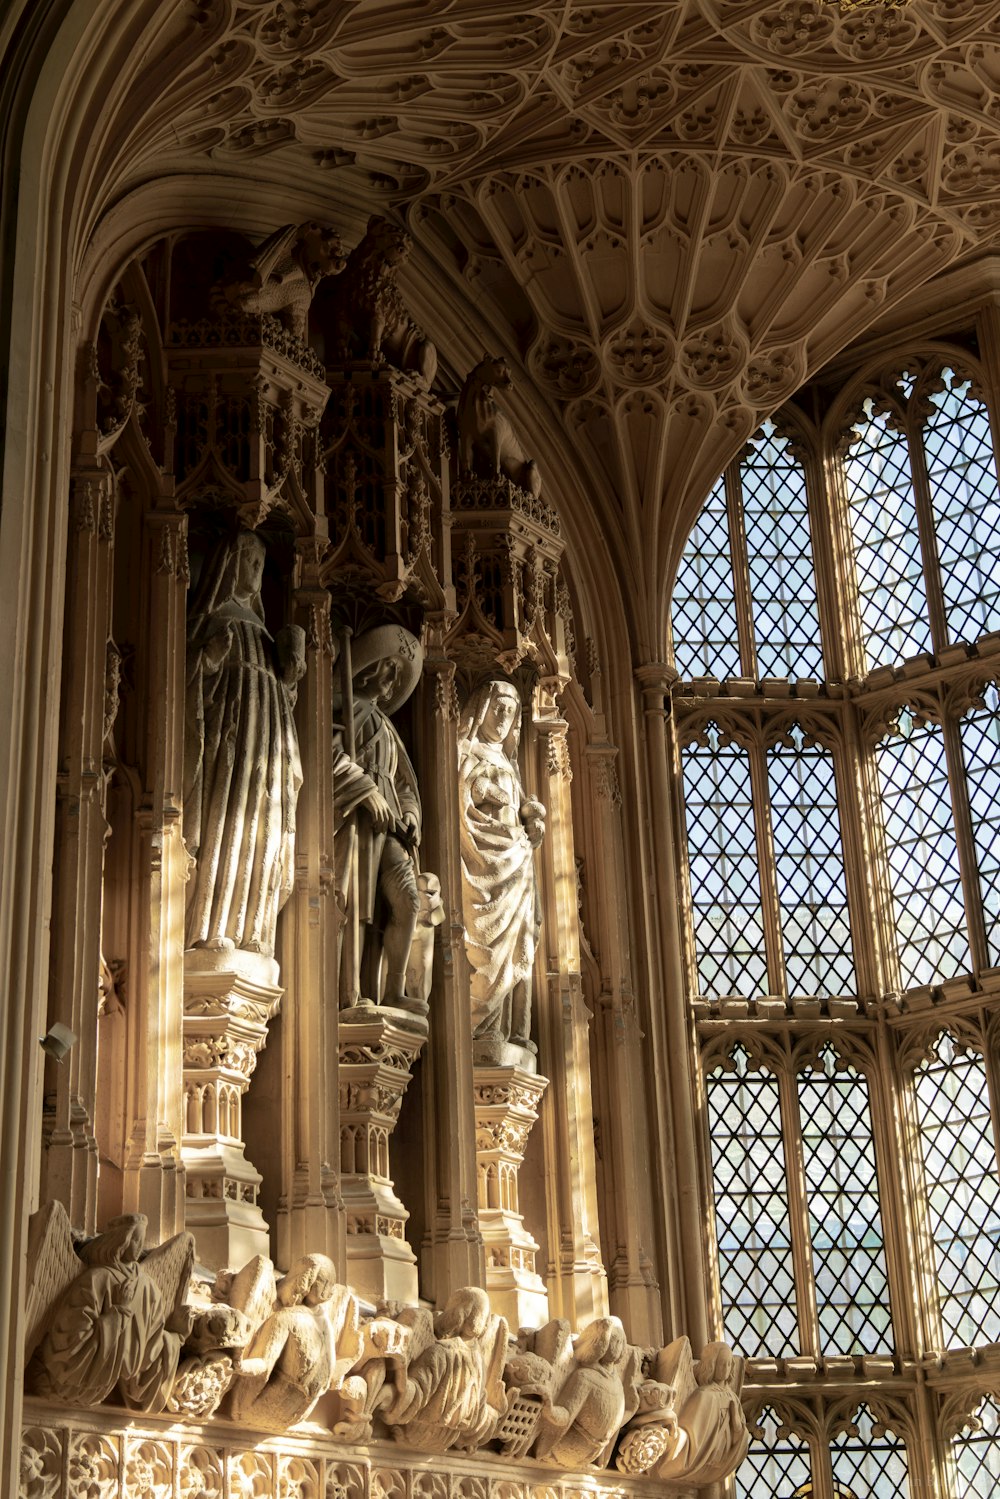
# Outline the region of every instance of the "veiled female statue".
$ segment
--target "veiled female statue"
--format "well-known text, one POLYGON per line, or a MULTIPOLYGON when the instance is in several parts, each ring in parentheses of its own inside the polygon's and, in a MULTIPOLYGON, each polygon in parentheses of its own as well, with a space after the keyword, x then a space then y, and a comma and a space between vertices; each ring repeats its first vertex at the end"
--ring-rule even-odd
POLYGON ((497 680, 484 683, 469 699, 459 724, 459 771, 463 908, 467 951, 472 968, 471 994, 474 1037, 491 1037, 525 1046, 529 1039, 531 974, 541 918, 532 857, 544 834, 545 806, 524 794, 517 762, 521 708, 518 690, 509 682, 497 680))
POLYGON ((186 846, 197 862, 189 885, 186 918, 186 947, 235 948, 268 956, 273 955, 277 915, 292 889, 296 802, 302 777, 293 713, 298 680, 305 670, 304 633, 298 626, 286 626, 273 640, 265 625, 260 592, 266 551, 260 536, 245 532, 219 546, 207 562, 188 625, 184 824, 186 846))

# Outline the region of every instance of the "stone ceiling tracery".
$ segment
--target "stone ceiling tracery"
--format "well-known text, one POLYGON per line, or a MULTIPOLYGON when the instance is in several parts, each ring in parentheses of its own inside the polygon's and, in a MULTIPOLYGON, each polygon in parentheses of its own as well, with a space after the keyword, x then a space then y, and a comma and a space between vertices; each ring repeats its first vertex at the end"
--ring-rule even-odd
POLYGON ((164 170, 196 165, 329 185, 330 201, 389 203, 405 216, 418 240, 524 361, 523 391, 535 390, 561 419, 586 463, 626 587, 639 601, 638 633, 651 651, 663 645, 665 582, 700 497, 756 423, 883 308, 964 253, 992 244, 1000 229, 1000 0, 917 0, 902 9, 868 8, 843 13, 821 0, 736 4, 721 0, 581 4, 558 0, 189 0, 166 18, 109 148, 107 165, 119 188, 164 170))

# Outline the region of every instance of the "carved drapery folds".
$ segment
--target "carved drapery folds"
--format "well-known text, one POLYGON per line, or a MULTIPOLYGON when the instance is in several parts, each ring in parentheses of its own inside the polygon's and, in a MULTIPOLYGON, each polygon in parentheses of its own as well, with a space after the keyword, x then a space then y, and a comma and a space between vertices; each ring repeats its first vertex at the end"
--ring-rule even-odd
MULTIPOLYGON (((81 556, 109 600, 94 639, 83 739, 66 716, 73 781, 98 786, 84 863, 98 870, 105 833, 102 776, 113 779, 111 883, 96 875, 87 960, 101 976, 102 1009, 128 1037, 103 1053, 103 1075, 128 1093, 121 1183, 96 1171, 107 1141, 77 1131, 90 1163, 70 1192, 83 1232, 43 1214, 31 1316, 31 1382, 37 1401, 131 1407, 192 1434, 190 1473, 256 1485, 256 1434, 325 1432, 341 1443, 384 1441, 431 1454, 493 1452, 562 1469, 609 1466, 649 1370, 607 1308, 597 1239, 587 1025, 580 984, 569 738, 558 705, 572 674, 572 599, 557 516, 501 402, 514 395, 504 360, 484 359, 467 382, 458 411, 461 474, 451 508, 448 412, 432 389, 437 355, 404 307, 395 278, 410 241, 376 219, 345 267, 337 236, 317 223, 284 226, 254 249, 238 236, 184 236, 153 248, 119 288, 84 368, 91 421, 74 491, 81 556), (231 1423, 237 1468, 195 1430, 205 1420, 231 1423), (141 615, 132 602, 133 577, 149 588, 141 615), (113 981, 127 951, 128 993, 113 981)), ((158 1428, 118 1440, 121 1483, 171 1483, 158 1428)), ((268 1472, 285 1488, 313 1459, 267 1447, 268 1472)), ((71 1012, 84 1029, 99 1000, 96 977, 71 1012)), ((40 1474, 63 1442, 38 1424, 40 1474)), ((95 1473, 115 1412, 93 1433, 95 1473)))
POLYGON ((310 1418, 341 1442, 391 1437, 404 1446, 428 1453, 495 1451, 569 1470, 608 1466, 618 1445, 618 1466, 626 1473, 651 1471, 695 1485, 727 1474, 745 1450, 747 1434, 737 1396, 741 1369, 726 1345, 712 1344, 694 1366, 686 1338, 655 1354, 629 1346, 618 1318, 598 1318, 574 1339, 564 1321, 551 1322, 512 1346, 507 1321, 493 1311, 482 1288, 457 1289, 437 1315, 418 1305, 363 1318, 357 1296, 337 1281, 334 1264, 324 1254, 303 1255, 281 1279, 265 1256, 253 1257, 242 1270, 190 1286, 194 1239, 185 1234, 142 1256, 145 1221, 137 1215, 118 1220, 96 1239, 75 1242, 63 1209, 51 1203, 32 1219, 33 1273, 28 1309, 31 1388, 41 1397, 88 1408, 106 1401, 195 1421, 219 1416, 256 1433, 293 1431, 310 1418))

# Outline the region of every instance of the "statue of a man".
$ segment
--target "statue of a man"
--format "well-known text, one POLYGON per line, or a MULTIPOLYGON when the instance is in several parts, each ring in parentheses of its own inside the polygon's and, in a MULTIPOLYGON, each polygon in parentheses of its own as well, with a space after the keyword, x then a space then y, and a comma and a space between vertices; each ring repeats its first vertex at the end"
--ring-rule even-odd
POLYGON ((474 1037, 496 1037, 523 1046, 529 1042, 531 978, 536 943, 540 927, 540 911, 532 857, 544 834, 545 807, 524 794, 517 759, 521 712, 520 697, 513 683, 496 679, 483 684, 469 699, 459 724, 459 772, 463 906, 467 951, 472 968, 471 994, 474 1037))
MULTIPOLYGON (((391 1006, 405 1005, 406 971, 420 906, 415 854, 421 835, 421 806, 415 771, 391 716, 407 700, 420 678, 423 656, 419 641, 403 626, 383 625, 359 635, 353 646, 352 663, 354 756, 342 751, 334 760, 334 784, 338 885, 346 890, 350 863, 356 857, 358 874, 358 918, 362 929, 359 982, 361 997, 391 1006), (380 914, 385 914, 380 942, 375 931, 380 914)), ((347 973, 344 983, 353 988, 353 975, 347 973)))
POLYGON ((277 914, 292 890, 296 804, 302 776, 293 712, 298 682, 305 671, 305 636, 298 626, 285 626, 273 640, 264 623, 261 592, 266 547, 259 536, 247 531, 220 545, 207 562, 188 625, 184 816, 184 842, 197 863, 188 890, 185 946, 231 948, 273 956, 277 914))

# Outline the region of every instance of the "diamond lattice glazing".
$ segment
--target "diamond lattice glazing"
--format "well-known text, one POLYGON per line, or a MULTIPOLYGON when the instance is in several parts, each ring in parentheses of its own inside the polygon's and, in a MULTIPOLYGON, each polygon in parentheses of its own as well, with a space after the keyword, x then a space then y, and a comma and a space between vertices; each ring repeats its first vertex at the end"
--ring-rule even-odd
POLYGON ((851 1354, 892 1352, 892 1335, 887 1277, 867 1079, 853 1068, 840 1063, 831 1045, 822 1051, 817 1068, 799 1074, 798 1083, 802 1142, 820 1333, 821 1354, 851 1354))
POLYGON ((740 470, 758 677, 824 677, 804 471, 800 463, 790 454, 788 441, 767 425, 758 436, 740 470))
POLYGON ((733 1053, 737 1071, 716 1070, 706 1079, 720 1275, 725 1337, 745 1357, 794 1355, 798 1350, 796 1302, 777 1078, 765 1071, 748 1071, 746 1052, 738 1046, 733 1053))
POLYGON ((948 1033, 937 1040, 933 1055, 915 1069, 914 1080, 929 1218, 933 1244, 941 1319, 946 1346, 971 1346, 1000 1341, 1000 1183, 991 1122, 988 1083, 982 1056, 972 1051, 958 1051, 948 1033))
POLYGON ((707 675, 723 679, 741 675, 725 485, 723 476, 715 486, 700 513, 685 548, 673 594, 672 621, 675 666, 683 679, 707 675))
POLYGON ((923 437, 949 643, 976 640, 980 635, 1000 628, 1000 502, 987 407, 973 395, 968 381, 959 383, 952 370, 946 368, 941 375, 949 388, 930 397, 934 409, 924 428, 923 437))
POLYGON ((963 1431, 953 1439, 953 1452, 962 1484, 963 1499, 995 1499, 1000 1490, 1000 1403, 997 1399, 986 1396, 975 1413, 981 1425, 977 1431, 963 1431))
POLYGON ((767 760, 777 884, 788 991, 790 995, 853 993, 855 985, 854 967, 833 761, 830 752, 820 746, 807 746, 797 725, 792 732, 793 744, 778 744, 768 752, 767 760))
POLYGON ((918 725, 905 713, 899 719, 899 732, 884 739, 875 750, 881 786, 886 842, 896 922, 897 945, 903 989, 940 981, 970 970, 971 962, 943 739, 939 725, 918 725))
POLYGON ((907 1451, 903 1439, 877 1421, 866 1404, 862 1404, 855 1414, 849 1430, 836 1436, 831 1443, 831 1460, 835 1485, 840 1484, 861 1499, 908 1499, 909 1492, 907 1451))
POLYGON ((932 648, 906 437, 890 428, 886 416, 872 414, 862 424, 844 466, 857 569, 862 629, 869 667, 891 663, 932 648))
POLYGON ((704 994, 735 993, 750 995, 767 990, 767 971, 748 753, 737 745, 714 746, 691 745, 685 752, 683 762, 686 823, 699 987, 704 994))
POLYGON ((746 1459, 735 1475, 735 1488, 738 1499, 772 1499, 776 1496, 791 1496, 811 1482, 811 1463, 808 1443, 787 1429, 778 1413, 771 1407, 765 1407, 759 1415, 746 1459))
POLYGON ((985 706, 969 713, 959 724, 987 945, 987 961, 990 966, 1000 966, 1000 695, 992 684, 985 693, 985 706))

